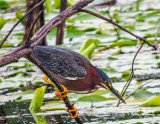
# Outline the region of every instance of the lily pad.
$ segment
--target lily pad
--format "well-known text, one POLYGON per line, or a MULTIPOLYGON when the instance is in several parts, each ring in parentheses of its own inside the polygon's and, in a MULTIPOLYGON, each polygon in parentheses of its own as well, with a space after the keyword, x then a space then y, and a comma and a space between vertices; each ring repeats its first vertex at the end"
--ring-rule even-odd
POLYGON ((154 106, 160 106, 160 96, 153 96, 147 100, 143 103, 140 105, 143 106, 147 107, 148 105, 148 107, 151 106, 149 107, 154 106))
MULTIPOLYGON (((20 12, 17 11, 16 14, 17 19, 21 19, 24 15, 20 12)), ((24 26, 24 18, 21 22, 24 26)))
POLYGON ((91 94, 96 94, 101 95, 109 93, 109 91, 107 90, 97 90, 91 94))
POLYGON ((134 46, 138 43, 137 42, 131 41, 118 41, 113 43, 108 47, 112 48, 117 46, 121 46, 119 47, 124 46, 134 46))
POLYGON ((44 94, 46 90, 47 87, 45 86, 38 88, 35 90, 34 96, 31 102, 29 109, 39 109, 42 105, 43 100, 44 96, 44 94))
POLYGON ((42 105, 41 110, 45 111, 56 110, 65 110, 65 108, 66 108, 64 103, 62 102, 56 101, 52 101, 50 102, 49 102, 43 106, 42 105))
POLYGON ((154 95, 154 94, 150 92, 145 89, 141 89, 141 90, 137 92, 133 95, 135 99, 149 98, 150 97, 154 95))
POLYGON ((0 18, 0 30, 1 30, 8 20, 1 17, 0 18))
POLYGON ((51 3, 51 0, 46 0, 45 3, 45 7, 47 12, 53 12, 53 7, 51 3))
POLYGON ((97 39, 88 39, 80 49, 79 52, 81 54, 89 59, 94 50, 98 45, 100 41, 97 39))
POLYGON ((4 9, 9 8, 9 5, 7 1, 3 0, 1 0, 0 3, 0 9, 4 9))
POLYGON ((92 94, 94 95, 88 95, 80 97, 77 101, 86 102, 90 102, 88 101, 93 102, 100 102, 108 100, 109 99, 105 97, 97 94, 92 94))
MULTIPOLYGON (((57 9, 61 8, 60 7, 61 0, 54 0, 54 7, 57 9)), ((67 3, 68 6, 71 6, 75 4, 76 3, 75 0, 68 0, 67 3)))

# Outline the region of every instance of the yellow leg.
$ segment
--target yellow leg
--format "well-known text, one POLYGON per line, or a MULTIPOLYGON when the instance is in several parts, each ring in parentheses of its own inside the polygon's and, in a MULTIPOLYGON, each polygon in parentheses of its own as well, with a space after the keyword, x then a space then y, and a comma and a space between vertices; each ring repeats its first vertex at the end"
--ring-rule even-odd
POLYGON ((56 90, 55 95, 62 100, 67 96, 68 92, 68 91, 65 87, 64 85, 61 85, 63 89, 63 92, 60 92, 59 89, 56 90))
POLYGON ((72 118, 76 118, 77 117, 77 113, 78 113, 76 108, 73 104, 73 109, 68 109, 67 107, 66 111, 69 112, 69 113, 71 117, 72 118), (74 115, 70 112, 75 112, 75 115, 74 115))
POLYGON ((45 82, 51 84, 55 86, 55 85, 52 81, 48 80, 48 77, 46 76, 44 76, 43 79, 45 82))
MULTIPOLYGON (((65 87, 66 86, 61 85, 63 89, 63 92, 61 92, 57 89, 55 93, 56 96, 62 100, 63 100, 64 97, 65 99, 66 95, 67 97, 68 91, 65 87)), ((48 77, 46 76, 42 78, 44 79, 43 80, 47 83, 51 84, 55 86, 55 85, 52 81, 48 80, 48 77)))
MULTIPOLYGON (((64 85, 61 85, 63 89, 63 92, 60 92, 59 89, 56 90, 55 95, 62 100, 67 96, 68 92, 68 91, 65 87, 64 85)), ((69 113, 71 117, 72 118, 76 118, 77 116, 77 110, 75 106, 73 104, 73 109, 68 109, 67 107, 66 111, 69 112, 69 113), (74 117, 71 112, 75 112, 75 113, 74 117)), ((46 76, 42 78, 44 79, 43 80, 47 83, 51 84, 55 86, 55 85, 52 81, 48 80, 48 77, 46 76)))

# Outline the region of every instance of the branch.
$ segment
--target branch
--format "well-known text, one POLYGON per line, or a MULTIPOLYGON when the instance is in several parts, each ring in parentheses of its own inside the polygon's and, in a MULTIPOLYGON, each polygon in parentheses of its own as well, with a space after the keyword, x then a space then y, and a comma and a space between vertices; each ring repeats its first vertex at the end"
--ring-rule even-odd
MULTIPOLYGON (((68 8, 58 15, 52 19, 50 21, 37 31, 35 35, 28 41, 30 44, 31 49, 35 46, 41 44, 42 40, 52 29, 60 24, 67 18, 78 12, 79 12, 79 10, 86 6, 94 0, 82 0, 76 3, 76 4, 69 8, 68 8)), ((30 51, 21 53, 20 52, 19 50, 21 50, 22 46, 21 46, 14 51, 17 51, 15 55, 13 54, 15 53, 8 53, 10 54, 7 54, 11 56, 10 60, 8 57, 7 59, 7 55, 0 57, 0 67, 1 67, 8 64, 18 60, 20 58, 30 53, 30 51), (13 56, 17 59, 12 59, 12 57, 13 56)), ((25 48, 27 47, 22 47, 25 48)))
POLYGON ((138 39, 142 40, 143 41, 148 44, 148 45, 152 47, 156 50, 157 50, 157 47, 156 46, 151 44, 145 39, 131 32, 127 29, 121 26, 115 22, 111 19, 109 19, 92 11, 86 9, 82 9, 79 11, 84 12, 85 12, 95 16, 109 22, 113 24, 123 30, 130 34, 138 39))
MULTIPOLYGON (((59 45, 63 44, 64 30, 65 25, 65 21, 59 25, 57 29, 56 43, 56 45, 59 45)), ((64 11, 67 7, 67 0, 61 0, 60 12, 64 11)))
POLYGON ((94 0, 82 0, 76 3, 76 4, 69 8, 68 8, 59 14, 59 15, 52 19, 40 29, 37 32, 31 39, 30 42, 34 43, 30 46, 35 46, 42 43, 41 42, 41 41, 47 34, 48 33, 55 27, 64 22, 66 18, 67 18, 78 12, 79 12, 79 10, 83 8, 93 1, 94 0))
POLYGON ((0 58, 0 67, 1 67, 8 64, 15 62, 17 62, 19 58, 23 57, 27 54, 29 54, 34 50, 31 48, 26 48, 24 49, 16 51, 18 50, 16 50, 8 54, 1 57, 0 58))
POLYGON ((40 5, 44 3, 45 0, 42 0, 41 2, 36 5, 23 16, 19 21, 15 24, 14 25, 10 30, 8 34, 6 36, 2 42, 1 40, 0 49, 4 43, 9 36, 17 25, 29 14, 36 8, 40 5))
MULTIPOLYGON (((52 72, 51 72, 47 69, 38 61, 30 54, 33 52, 34 46, 39 45, 43 44, 42 43, 43 38, 55 27, 62 23, 65 19, 69 17, 78 12, 79 12, 80 9, 86 6, 94 0, 82 0, 78 2, 73 6, 67 9, 51 20, 36 32, 36 33, 29 41, 25 41, 29 43, 30 46, 23 44, 13 52, 4 56, 0 57, 0 67, 15 61, 18 61, 18 59, 24 56, 25 56, 31 61, 37 65, 50 79, 53 83, 54 82, 58 89, 59 89, 62 93, 63 89, 58 81, 57 82, 53 76, 52 72), (31 55, 28 55, 29 54, 31 55)), ((66 98, 65 96, 64 101, 66 105, 69 109, 73 109, 72 103, 69 100, 67 96, 66 98)), ((81 124, 83 123, 79 117, 78 115, 75 119, 77 123, 81 124)), ((72 112, 73 115, 75 115, 75 112, 72 112)))
POLYGON ((32 34, 33 29, 36 23, 40 16, 43 12, 45 10, 41 10, 38 14, 36 18, 32 24, 28 35, 27 38, 26 42, 27 40, 28 42, 32 34))
POLYGON ((158 48, 159 48, 157 40, 158 34, 160 30, 160 23, 155 37, 154 44, 158 50, 158 48))
MULTIPOLYGON (((117 36, 117 40, 120 39, 120 35, 115 25, 113 24, 114 29, 116 32, 117 36)), ((112 16, 110 14, 110 10, 111 6, 110 5, 107 12, 110 19, 112 20, 112 16)))
MULTIPOLYGON (((121 96, 125 96, 124 95, 130 84, 133 78, 134 74, 134 66, 135 60, 137 56, 144 44, 144 41, 137 51, 132 61, 132 69, 131 73, 127 82, 123 88, 122 93, 121 91, 121 96)), ((117 105, 117 108, 119 106, 120 102, 120 100, 117 105)))

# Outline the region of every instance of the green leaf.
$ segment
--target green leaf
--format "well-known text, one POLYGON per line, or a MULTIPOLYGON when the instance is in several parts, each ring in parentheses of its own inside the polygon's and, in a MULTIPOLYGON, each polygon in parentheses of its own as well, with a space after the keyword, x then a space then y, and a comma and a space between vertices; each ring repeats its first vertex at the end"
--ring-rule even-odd
POLYGON ((14 77, 18 75, 22 75, 23 76, 27 74, 28 73, 21 71, 17 71, 19 72, 14 72, 8 75, 7 77, 14 77))
POLYGON ((124 71, 122 74, 122 78, 127 80, 129 78, 130 72, 128 71, 124 71))
POLYGON ((14 47, 14 45, 13 44, 5 43, 4 43, 2 47, 3 48, 14 47))
POLYGON ((13 95, 24 96, 22 95, 32 94, 36 91, 33 90, 26 90, 28 91, 24 91, 19 93, 20 92, 12 94, 13 95))
POLYGON ((109 62, 110 61, 114 61, 119 59, 118 58, 112 57, 108 57, 109 62))
POLYGON ((160 114, 160 110, 156 110, 155 112, 154 110, 154 114, 160 114))
POLYGON ((148 105, 148 107, 151 106, 149 107, 154 106, 160 106, 160 96, 153 96, 147 100, 140 105, 143 106, 147 107, 148 105))
POLYGON ((109 93, 109 91, 107 90, 96 90, 96 91, 91 94, 94 94, 101 95, 109 93))
POLYGON ((60 7, 60 5, 61 1, 59 0, 54 0, 54 7, 57 9, 61 8, 60 7))
MULTIPOLYGON (((54 6, 57 10, 58 9, 60 8, 61 0, 54 0, 54 6)), ((68 6, 72 6, 77 2, 74 0, 67 0, 67 4, 68 6)))
POLYGON ((98 28, 93 27, 89 27, 84 30, 86 32, 94 31, 98 28))
POLYGON ((98 45, 100 42, 98 39, 88 39, 80 49, 79 52, 81 54, 87 58, 89 59, 94 50, 98 45))
POLYGON ((0 3, 0 9, 5 9, 10 7, 8 3, 9 2, 4 1, 6 0, 1 0, 0 3))
POLYGON ((34 96, 31 102, 29 109, 39 109, 42 105, 43 100, 45 92, 47 87, 46 86, 42 86, 44 87, 38 88, 36 89, 34 95, 34 96))
POLYGON ((100 102, 108 100, 109 99, 105 97, 97 94, 92 94, 94 95, 88 95, 80 97, 77 101, 86 102, 100 102))
POLYGON ((49 102, 43 106, 42 105, 41 110, 45 111, 56 110, 65 110, 65 108, 66 108, 64 103, 62 102, 56 101, 52 101, 50 102, 49 102))
MULTIPOLYGON (((21 12, 17 11, 16 14, 17 19, 20 19, 24 16, 21 12)), ((24 18, 21 22, 24 26, 24 18)))
POLYGON ((0 77, 0 83, 2 83, 2 79, 0 77))
POLYGON ((50 0, 46 0, 45 3, 45 7, 47 11, 47 13, 52 12, 53 12, 53 7, 50 0))
POLYGON ((150 97, 154 95, 154 94, 150 92, 145 89, 140 89, 142 90, 138 91, 133 95, 135 99, 149 98, 150 97))
POLYGON ((0 31, 2 29, 5 24, 6 24, 8 20, 1 17, 0 18, 0 31))
POLYGON ((118 41, 113 43, 108 47, 112 48, 117 46, 121 46, 119 47, 124 46, 134 46, 138 43, 137 42, 131 41, 118 41))
POLYGON ((140 16, 136 18, 136 21, 143 22, 146 20, 141 16, 140 16))
POLYGON ((68 6, 72 6, 77 2, 74 0, 68 0, 67 3, 68 6))
POLYGON ((36 122, 36 124, 48 124, 46 120, 45 116, 36 114, 39 112, 43 112, 39 110, 30 109, 30 111, 33 117, 36 122))

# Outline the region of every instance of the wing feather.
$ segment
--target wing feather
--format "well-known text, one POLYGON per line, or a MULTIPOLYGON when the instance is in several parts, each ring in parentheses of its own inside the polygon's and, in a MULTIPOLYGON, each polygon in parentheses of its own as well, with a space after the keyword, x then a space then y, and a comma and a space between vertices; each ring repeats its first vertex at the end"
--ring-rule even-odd
MULTIPOLYGON (((74 51, 66 50, 65 50, 61 48, 52 47, 42 46, 38 46, 34 48, 33 56, 37 59, 49 70, 56 74, 57 74, 62 77, 66 79, 73 80, 81 79, 85 77, 87 75, 87 71, 80 65, 75 60, 75 56, 74 56, 69 52, 73 52, 74 51)), ((78 55, 79 58, 79 54, 75 52, 73 53, 78 55)))

